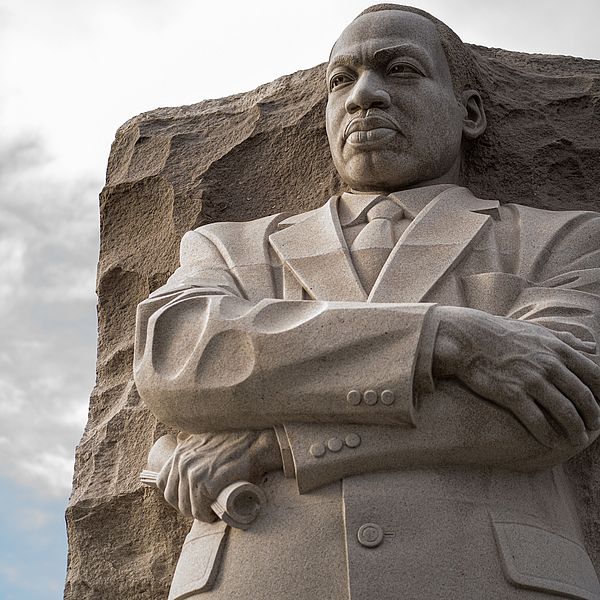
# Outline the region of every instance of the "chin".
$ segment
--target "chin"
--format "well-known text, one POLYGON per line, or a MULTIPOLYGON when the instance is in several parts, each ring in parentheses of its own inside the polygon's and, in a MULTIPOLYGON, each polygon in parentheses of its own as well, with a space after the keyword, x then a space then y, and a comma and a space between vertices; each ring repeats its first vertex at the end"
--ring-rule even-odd
POLYGON ((336 167, 343 181, 354 190, 365 192, 372 191, 376 192, 381 191, 392 192, 415 184, 423 179, 424 170, 409 160, 399 160, 398 153, 382 151, 384 152, 365 152, 349 157, 348 160, 336 162, 336 167))
POLYGON ((418 183, 420 179, 417 174, 404 171, 395 171, 391 172, 387 169, 383 172, 370 169, 353 169, 341 173, 343 180, 353 189, 357 191, 367 192, 371 191, 376 192, 382 191, 387 192, 391 192, 399 190, 418 183))
POLYGON ((362 192, 392 192, 417 186, 426 182, 448 182, 452 180, 453 165, 439 157, 434 161, 406 155, 399 157, 397 153, 389 152, 356 154, 345 161, 334 162, 342 180, 354 190, 362 192))

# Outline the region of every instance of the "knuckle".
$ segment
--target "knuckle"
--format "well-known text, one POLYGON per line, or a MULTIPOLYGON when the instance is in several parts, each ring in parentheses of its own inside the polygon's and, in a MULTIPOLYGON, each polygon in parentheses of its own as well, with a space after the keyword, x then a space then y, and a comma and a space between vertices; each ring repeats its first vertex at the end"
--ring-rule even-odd
POLYGON ((509 400, 511 405, 517 408, 524 405, 524 391, 522 386, 515 383, 506 383, 504 390, 504 396, 509 400))
POLYGON ((188 470, 194 463, 195 453, 189 451, 185 451, 187 452, 182 453, 179 463, 181 468, 188 470))
POLYGON ((556 416, 564 421, 570 421, 574 424, 581 423, 581 420, 578 413, 573 404, 565 400, 560 399, 556 404, 554 412, 556 416))
POLYGON ((578 428, 579 424, 583 424, 577 413, 573 408, 573 410, 561 405, 555 405, 548 410, 560 429, 567 431, 572 431, 578 428))
POLYGON ((549 432, 550 427, 547 421, 541 412, 536 410, 537 411, 529 411, 528 418, 528 422, 536 428, 536 429, 545 433, 549 432))
POLYGON ((539 371, 539 377, 544 381, 554 376, 557 372, 560 366, 560 363, 555 355, 545 353, 538 358, 539 371))
POLYGON ((558 420, 560 424, 567 434, 577 435, 585 431, 585 425, 582 419, 578 416, 567 415, 558 420))
POLYGON ((581 405, 583 410, 589 410, 595 413, 596 412, 600 411, 600 409, 592 392, 589 388, 585 387, 584 389, 583 387, 579 396, 581 405))
POLYGON ((580 339, 570 332, 566 331, 562 331, 560 337, 563 341, 571 345, 581 341, 580 339))
POLYGON ((523 383, 523 387, 524 391, 531 395, 535 395, 544 388, 545 384, 545 379, 540 373, 530 372, 526 377, 523 383))
POLYGON ((192 457, 192 453, 189 449, 185 449, 187 450, 182 451, 180 457, 180 461, 184 462, 188 462, 191 458, 192 457))

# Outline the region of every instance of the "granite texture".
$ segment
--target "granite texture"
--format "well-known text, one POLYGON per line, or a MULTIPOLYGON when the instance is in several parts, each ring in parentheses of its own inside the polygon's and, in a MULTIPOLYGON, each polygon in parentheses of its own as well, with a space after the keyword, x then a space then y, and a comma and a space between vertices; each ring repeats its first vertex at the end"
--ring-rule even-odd
MULTIPOLYGON (((324 65, 276 80, 249 93, 178 108, 158 109, 130 120, 118 132, 110 154, 106 185, 101 195, 101 243, 98 273, 99 316, 98 379, 91 398, 88 424, 77 453, 73 493, 67 513, 69 540, 69 561, 65 599, 140 598, 158 600, 166 597, 182 541, 191 524, 167 506, 153 490, 143 487, 138 478, 153 442, 169 430, 154 419, 140 400, 132 380, 133 342, 136 306, 165 281, 178 265, 179 241, 186 231, 214 221, 242 221, 284 211, 300 212, 316 208, 341 187, 330 157, 323 117, 325 105, 324 65)), ((537 56, 473 47, 488 84, 485 99, 489 129, 468 154, 462 180, 477 196, 549 209, 598 210, 597 189, 600 182, 600 126, 598 102, 600 95, 600 62, 564 57, 537 56)), ((600 486, 597 443, 569 463, 568 470, 577 491, 588 550, 598 569, 600 565, 600 510, 594 498, 600 486)))

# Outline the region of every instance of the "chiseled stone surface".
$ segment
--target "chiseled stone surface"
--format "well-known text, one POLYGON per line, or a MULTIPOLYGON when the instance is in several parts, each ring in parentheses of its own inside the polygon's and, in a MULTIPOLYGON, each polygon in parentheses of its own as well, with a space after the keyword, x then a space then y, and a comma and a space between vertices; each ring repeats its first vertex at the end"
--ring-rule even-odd
MULTIPOLYGON (((325 104, 324 66, 278 79, 249 93, 181 108, 159 109, 132 119, 119 130, 108 162, 107 183, 101 195, 101 247, 98 274, 99 314, 98 383, 91 397, 89 422, 78 450, 73 493, 67 515, 69 538, 69 566, 65 595, 68 600, 117 598, 159 600, 166 598, 180 548, 190 524, 164 503, 156 492, 141 485, 138 478, 153 442, 169 430, 154 419, 140 400, 132 380, 133 342, 136 305, 163 284, 179 263, 179 242, 184 233, 211 221, 245 221, 286 210, 298 213, 318 207, 342 186, 330 159, 323 119, 325 104)), ((476 47, 476 55, 489 84, 485 99, 489 128, 467 159, 463 181, 477 196, 549 209, 598 210, 597 190, 600 183, 600 62, 564 57, 534 56, 476 47)), ((596 565, 600 565, 600 510, 595 499, 599 489, 598 448, 596 443, 568 463, 568 472, 576 488, 588 550, 596 565)), ((266 528, 279 555, 289 551, 289 539, 304 540, 306 524, 303 520, 283 522, 279 513, 248 532, 232 531, 232 535, 256 535, 256 553, 266 551, 259 539, 266 528)), ((314 457, 340 456, 368 445, 367 437, 349 427, 343 439, 334 432, 306 450, 314 457)), ((362 553, 380 538, 376 520, 362 514, 364 527, 350 552, 357 569, 370 569, 362 553)), ((334 566, 339 547, 331 543, 329 567, 321 562, 325 547, 312 557, 328 585, 337 586, 334 566)), ((372 406, 366 389, 348 389, 347 411, 372 406)), ((498 536, 520 536, 511 520, 496 514, 493 522, 498 536)), ((334 535, 344 535, 339 514, 328 514, 319 524, 334 535)), ((272 505, 290 482, 274 478, 265 487, 272 505)), ((403 409, 382 393, 373 410, 403 409)), ((305 514, 314 514, 310 494, 296 498, 305 514)), ((323 495, 340 496, 336 483, 321 489, 323 495)), ((425 513, 412 515, 415 527, 430 516, 425 513)), ((417 482, 426 493, 434 483, 424 478, 417 482)), ((235 552, 225 556, 224 572, 235 558, 235 552)), ((377 486, 372 486, 372 507, 383 500, 376 497, 377 486)), ((334 597, 340 590, 331 588, 321 597, 334 597)), ((246 580, 260 581, 259 574, 248 572, 246 580)), ((369 485, 363 481, 359 495, 363 498, 369 485)), ((352 489, 344 489, 348 503, 353 500, 352 489)), ((464 515, 480 524, 482 515, 464 515)), ((404 485, 400 474, 395 490, 404 485)))

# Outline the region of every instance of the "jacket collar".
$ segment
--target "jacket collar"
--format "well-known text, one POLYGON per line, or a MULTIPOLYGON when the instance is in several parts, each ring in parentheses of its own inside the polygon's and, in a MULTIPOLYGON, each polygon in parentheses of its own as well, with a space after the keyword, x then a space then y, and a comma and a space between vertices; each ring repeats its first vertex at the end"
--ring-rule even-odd
POLYGON ((389 194, 366 194, 351 192, 344 192, 340 197, 338 204, 338 217, 343 228, 366 220, 366 213, 379 199, 387 197, 395 202, 404 209, 405 215, 412 220, 423 210, 431 200, 444 191, 455 186, 451 184, 440 184, 411 189, 389 194))
POLYGON ((498 216, 498 202, 476 198, 468 189, 456 186, 441 185, 391 194, 414 219, 398 241, 387 260, 369 295, 365 292, 356 273, 343 235, 338 212, 339 196, 334 196, 322 207, 311 212, 284 220, 279 224, 282 229, 270 235, 270 243, 282 262, 298 280, 310 297, 318 300, 390 302, 420 302, 449 269, 458 262, 469 246, 491 222, 490 215, 498 216))

